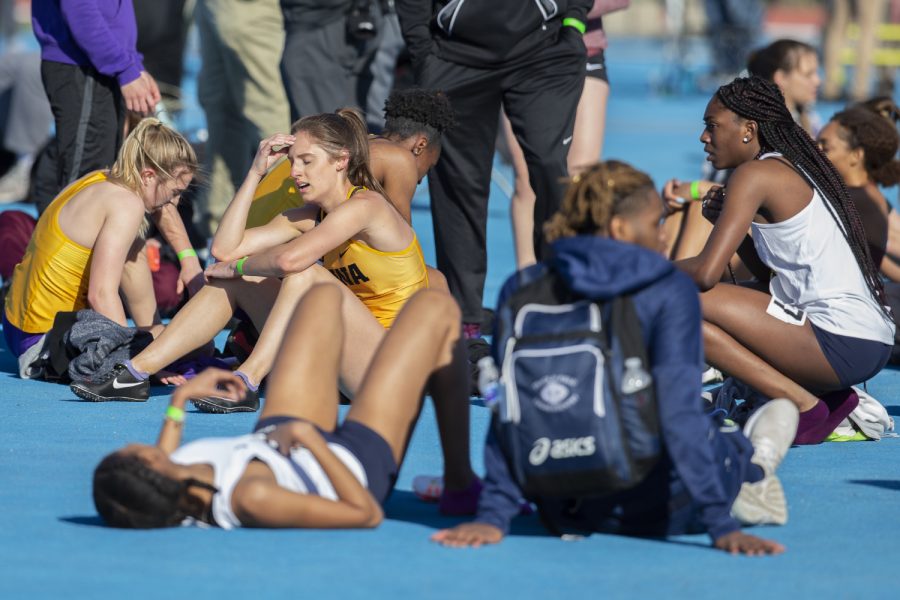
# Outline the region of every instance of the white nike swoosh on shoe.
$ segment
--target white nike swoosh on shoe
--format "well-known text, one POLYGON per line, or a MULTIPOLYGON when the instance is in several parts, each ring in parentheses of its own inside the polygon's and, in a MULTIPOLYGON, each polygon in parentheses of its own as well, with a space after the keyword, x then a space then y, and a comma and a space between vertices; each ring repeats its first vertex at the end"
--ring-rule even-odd
POLYGON ((121 383, 114 379, 113 384, 113 389, 120 389, 129 388, 141 385, 141 384, 145 382, 125 383, 121 383))

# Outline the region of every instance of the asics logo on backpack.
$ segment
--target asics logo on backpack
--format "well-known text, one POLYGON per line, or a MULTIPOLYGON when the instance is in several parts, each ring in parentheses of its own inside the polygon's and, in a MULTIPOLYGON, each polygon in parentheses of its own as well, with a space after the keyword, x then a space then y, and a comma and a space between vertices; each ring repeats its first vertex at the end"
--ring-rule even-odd
POLYGON ((573 391, 577 389, 578 383, 573 377, 559 374, 552 374, 540 378, 531 386, 536 398, 535 405, 545 412, 560 412, 568 409, 579 400, 579 395, 573 391))
POLYGON ((578 438, 550 439, 545 437, 536 439, 529 454, 529 462, 535 466, 541 465, 549 458, 556 460, 593 455, 596 451, 595 437, 591 436, 578 438))

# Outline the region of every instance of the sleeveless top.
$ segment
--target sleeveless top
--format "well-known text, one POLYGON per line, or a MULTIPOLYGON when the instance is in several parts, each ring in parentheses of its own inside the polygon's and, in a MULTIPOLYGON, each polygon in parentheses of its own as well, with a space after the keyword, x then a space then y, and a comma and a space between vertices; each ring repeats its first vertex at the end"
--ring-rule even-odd
MULTIPOLYGON (((793 312, 804 311, 814 325, 830 333, 893 345, 894 324, 881 308, 867 287, 863 274, 840 227, 830 213, 831 208, 811 179, 798 167, 794 166, 813 187, 813 196, 808 205, 791 218, 781 222, 768 224, 751 223, 752 237, 758 256, 774 273, 770 286, 771 295, 793 312)), ((777 153, 768 153, 758 159, 782 156, 777 153)))
MULTIPOLYGON (((243 526, 232 509, 232 492, 252 460, 260 460, 271 469, 279 486, 292 492, 319 496, 323 498, 336 501, 338 497, 330 480, 311 452, 305 448, 294 448, 288 458, 269 446, 264 433, 253 433, 241 436, 224 438, 207 438, 186 444, 175 450, 170 457, 176 464, 210 464, 214 473, 214 485, 219 491, 213 495, 211 511, 216 524, 225 530, 243 526)), ((328 442, 328 446, 364 487, 368 487, 365 471, 357 458, 348 449, 338 444, 328 442)))
POLYGON ((63 233, 58 221, 60 211, 76 194, 92 185, 106 181, 106 174, 100 171, 91 173, 72 183, 59 194, 39 219, 22 260, 15 268, 10 289, 6 298, 5 311, 8 322, 26 333, 45 333, 51 329, 57 312, 76 311, 87 307, 90 261, 93 250, 74 242, 63 233))
MULTIPOLYGON (((389 252, 377 250, 360 241, 351 239, 325 254, 322 264, 358 297, 383 327, 390 328, 403 305, 417 291, 428 287, 427 273, 421 248, 414 232, 414 238, 404 250, 389 252)), ((352 188, 347 199, 356 191, 363 188, 352 188)))

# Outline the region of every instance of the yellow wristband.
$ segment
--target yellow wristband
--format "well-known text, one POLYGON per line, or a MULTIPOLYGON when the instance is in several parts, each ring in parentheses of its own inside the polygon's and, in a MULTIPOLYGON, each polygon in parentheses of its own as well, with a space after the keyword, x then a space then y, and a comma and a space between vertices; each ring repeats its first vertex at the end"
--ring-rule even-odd
POLYGON ((700 200, 700 193, 699 186, 700 182, 695 180, 691 182, 690 189, 690 195, 693 200, 700 200))
POLYGON ((585 23, 578 19, 571 17, 567 17, 569 18, 564 18, 562 22, 563 26, 567 26, 572 27, 579 31, 583 35, 586 31, 586 27, 585 23))
POLYGON ((172 405, 169 405, 165 413, 165 418, 179 424, 183 423, 185 419, 185 413, 183 409, 172 405))
POLYGON ((248 257, 246 256, 236 261, 235 266, 235 271, 239 276, 244 276, 243 266, 248 257))
POLYGON ((197 257, 197 252, 192 248, 188 248, 177 253, 178 260, 183 260, 189 257, 197 257))

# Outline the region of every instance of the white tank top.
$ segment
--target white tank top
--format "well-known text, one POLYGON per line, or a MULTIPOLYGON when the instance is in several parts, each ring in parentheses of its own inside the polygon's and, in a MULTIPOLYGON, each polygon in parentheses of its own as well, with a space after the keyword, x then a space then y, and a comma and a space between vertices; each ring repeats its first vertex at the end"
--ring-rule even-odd
MULTIPOLYGON (((260 460, 271 469, 279 486, 292 492, 317 495, 330 500, 338 500, 333 486, 322 468, 309 450, 303 448, 293 449, 290 459, 267 445, 265 434, 255 433, 236 437, 222 438, 207 438, 186 444, 172 453, 170 459, 177 464, 209 464, 214 470, 214 484, 218 490, 212 501, 212 514, 217 525, 224 529, 231 529, 242 525, 233 510, 231 500, 233 490, 251 460, 260 460)), ((368 487, 365 472, 359 460, 346 448, 330 442, 329 447, 364 487, 368 487)))
MULTIPOLYGON (((831 333, 893 345, 894 323, 884 312, 870 292, 850 247, 818 188, 814 186, 812 199, 807 206, 791 218, 781 222, 769 224, 751 223, 752 237, 758 256, 774 273, 770 285, 770 294, 794 313, 805 312, 811 322, 822 329, 831 333)), ((761 155, 760 159, 782 156, 777 153, 761 155)))

